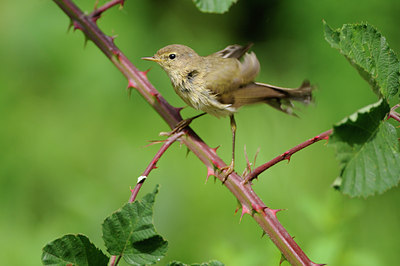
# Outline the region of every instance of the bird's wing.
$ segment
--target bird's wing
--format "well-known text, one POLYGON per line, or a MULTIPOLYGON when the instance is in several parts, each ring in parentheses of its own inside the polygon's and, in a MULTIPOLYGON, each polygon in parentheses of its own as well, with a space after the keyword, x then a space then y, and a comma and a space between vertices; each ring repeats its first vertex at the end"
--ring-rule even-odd
POLYGON ((223 49, 215 53, 210 55, 211 57, 230 58, 234 58, 239 59, 251 48, 253 44, 251 43, 250 43, 245 46, 237 45, 230 45, 223 49))
POLYGON ((243 62, 240 63, 240 73, 241 83, 242 85, 247 84, 254 81, 260 70, 260 64, 254 52, 250 52, 252 53, 246 53, 244 56, 243 62))
POLYGON ((204 74, 204 79, 206 82, 206 88, 212 91, 212 93, 219 95, 232 91, 234 91, 247 84, 253 82, 255 78, 258 74, 260 69, 260 65, 256 56, 253 52, 249 54, 246 52, 242 63, 237 59, 231 58, 206 57, 206 70, 204 74))
POLYGON ((259 62, 254 52, 246 53, 253 44, 246 45, 248 46, 231 45, 216 53, 203 58, 206 65, 206 70, 204 74, 204 79, 206 83, 205 87, 215 94, 220 95, 232 91, 234 91, 243 86, 254 81, 255 77, 258 75, 260 68, 259 62), (243 55, 243 60, 239 62, 239 60, 243 55))
POLYGON ((241 64, 239 60, 232 58, 207 57, 205 66, 203 74, 204 87, 211 91, 212 94, 219 95, 235 90, 239 88, 241 84, 241 75, 240 77, 241 69, 241 64))

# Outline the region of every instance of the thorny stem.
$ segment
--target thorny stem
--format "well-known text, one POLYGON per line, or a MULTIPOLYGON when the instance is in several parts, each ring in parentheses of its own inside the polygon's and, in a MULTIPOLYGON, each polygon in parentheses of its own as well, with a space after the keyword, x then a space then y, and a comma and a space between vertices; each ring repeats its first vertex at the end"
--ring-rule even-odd
MULTIPOLYGON (((179 138, 186 133, 183 131, 181 131, 170 136, 163 144, 150 163, 142 174, 138 179, 138 181, 134 189, 131 190, 131 195, 129 199, 130 203, 134 202, 138 193, 149 174, 152 170, 156 168, 156 165, 158 161, 168 148, 179 138)), ((110 257, 110 266, 112 266, 117 265, 120 259, 121 259, 121 255, 118 256, 114 255, 110 257)))
MULTIPOLYGON (((97 26, 92 17, 86 15, 70 0, 53 0, 66 14, 71 20, 76 29, 82 30, 87 38, 93 41, 99 48, 112 62, 128 80, 129 87, 134 87, 155 110, 167 123, 172 129, 182 119, 179 113, 180 109, 172 107, 149 82, 144 72, 140 72, 115 45, 112 38, 104 34, 97 26)), ((280 223, 276 216, 277 211, 266 206, 253 190, 250 183, 244 184, 242 178, 233 171, 229 176, 224 184, 242 205, 242 214, 247 213, 251 215, 278 248, 286 259, 293 265, 319 265, 312 262, 280 223)), ((194 131, 187 127, 185 130, 186 136, 181 138, 181 142, 189 148, 206 166, 210 173, 215 167, 220 169, 226 166, 222 159, 216 154, 216 151, 204 143, 194 131)), ((218 171, 213 174, 222 181, 225 177, 224 173, 218 171)))
POLYGON ((400 104, 396 104, 398 105, 393 106, 390 111, 388 117, 388 118, 392 118, 399 122, 400 122, 400 114, 397 112, 395 110, 400 107, 400 104))
MULTIPOLYGON (((142 174, 138 179, 138 181, 134 189, 131 190, 131 195, 129 199, 130 203, 134 202, 138 193, 149 174, 152 170, 156 168, 156 165, 158 161, 168 148, 180 137, 186 133, 182 131, 177 133, 176 133, 169 137, 164 143, 154 157, 150 163, 142 174)), ((121 259, 121 255, 117 256, 113 255, 110 260, 111 261, 110 265, 112 266, 117 265, 120 259, 121 259)))
POLYGON ((330 134, 332 134, 333 130, 331 129, 329 130, 324 132, 298 145, 290 149, 282 154, 278 156, 266 163, 256 168, 252 171, 245 177, 243 182, 246 183, 258 177, 258 175, 265 171, 269 168, 281 161, 286 160, 290 160, 290 157, 295 153, 303 149, 312 144, 321 140, 328 139, 330 134))
POLYGON ((131 198, 130 196, 129 202, 133 202, 135 199, 143 183, 144 183, 148 176, 151 171, 156 168, 156 165, 158 161, 165 152, 172 144, 173 143, 183 135, 186 133, 182 131, 177 133, 176 133, 169 137, 163 144, 150 163, 142 174, 138 179, 138 181, 135 187, 132 191, 131 198))
POLYGON ((95 7, 94 11, 88 16, 91 17, 95 20, 97 20, 99 17, 100 19, 101 14, 112 7, 119 4, 121 5, 121 8, 124 4, 125 0, 112 0, 99 7, 100 8, 95 7))
POLYGON ((109 266, 113 266, 118 265, 119 262, 122 257, 121 255, 117 256, 113 255, 113 257, 112 255, 109 261, 109 266))
MULTIPOLYGON (((180 137, 186 133, 182 131, 177 133, 176 133, 169 137, 164 143, 154 157, 150 163, 142 174, 138 179, 137 183, 134 188, 134 189, 131 190, 131 195, 129 199, 130 204, 131 203, 135 201, 137 195, 143 184, 146 180, 149 174, 152 170, 156 168, 157 163, 161 157, 170 146, 180 137)), ((122 256, 121 254, 117 256, 115 255, 111 256, 110 261, 110 266, 114 266, 118 264, 122 256)))

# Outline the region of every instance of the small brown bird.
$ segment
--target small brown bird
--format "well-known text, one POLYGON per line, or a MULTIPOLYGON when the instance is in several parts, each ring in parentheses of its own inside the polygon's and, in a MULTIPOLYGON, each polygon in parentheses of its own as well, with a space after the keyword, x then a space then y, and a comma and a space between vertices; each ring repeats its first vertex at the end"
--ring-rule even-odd
MULTIPOLYGON (((254 52, 247 53, 252 44, 245 46, 231 45, 222 50, 208 56, 200 56, 192 49, 184 45, 172 44, 161 49, 152 57, 145 57, 141 59, 157 62, 166 72, 170 78, 175 91, 189 106, 218 117, 230 115, 231 128, 233 137, 232 160, 230 166, 226 168, 226 177, 233 172, 234 164, 236 123, 233 115, 241 106, 258 103, 266 103, 277 109, 292 115, 292 99, 306 104, 310 102, 312 88, 306 80, 299 88, 293 89, 274 86, 254 81, 260 70, 260 64, 254 52)), ((193 119, 202 115, 184 120, 178 124, 180 130, 188 125, 193 119)))

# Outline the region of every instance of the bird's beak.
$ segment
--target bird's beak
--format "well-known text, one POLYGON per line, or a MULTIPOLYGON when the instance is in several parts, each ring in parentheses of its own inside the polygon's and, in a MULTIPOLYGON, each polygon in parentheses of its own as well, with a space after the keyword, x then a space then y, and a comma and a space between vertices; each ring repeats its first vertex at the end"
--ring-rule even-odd
POLYGON ((151 57, 143 57, 140 59, 145 60, 156 62, 159 62, 160 60, 156 58, 153 57, 155 56, 151 57))

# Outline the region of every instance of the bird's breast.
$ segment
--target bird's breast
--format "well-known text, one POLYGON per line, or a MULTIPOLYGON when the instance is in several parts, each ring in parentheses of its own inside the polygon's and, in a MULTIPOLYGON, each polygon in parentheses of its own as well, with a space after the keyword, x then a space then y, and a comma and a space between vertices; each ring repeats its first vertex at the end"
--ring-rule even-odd
POLYGON ((209 89, 205 88, 201 83, 197 82, 195 77, 191 78, 183 79, 178 83, 174 83, 174 89, 177 94, 185 101, 185 103, 194 108, 218 117, 230 115, 236 111, 230 104, 223 104, 219 102, 216 95, 212 93, 209 89))

